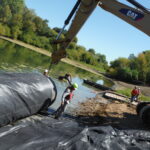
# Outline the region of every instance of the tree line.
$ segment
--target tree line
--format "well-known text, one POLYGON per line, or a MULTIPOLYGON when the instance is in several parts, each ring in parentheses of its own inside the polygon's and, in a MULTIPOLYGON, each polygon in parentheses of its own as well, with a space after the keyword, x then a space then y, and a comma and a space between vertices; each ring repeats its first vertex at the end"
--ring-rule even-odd
POLYGON ((124 81, 135 83, 148 84, 150 83, 150 50, 146 50, 148 51, 143 51, 142 53, 138 54, 138 56, 137 57, 132 54, 128 57, 130 58, 119 58, 115 60, 110 63, 110 66, 107 72, 108 73, 113 77, 118 79, 124 81))
MULTIPOLYGON (((24 0, 0 0, 0 34, 11 38, 20 40, 38 47, 43 48, 51 52, 54 50, 53 46, 52 41, 55 40, 60 30, 60 28, 56 27, 52 29, 48 25, 48 20, 44 20, 38 16, 37 16, 33 10, 27 8, 24 2, 24 0)), ((78 40, 76 36, 73 41, 70 44, 67 50, 69 59, 72 59, 86 63, 92 65, 106 69, 108 65, 107 66, 106 56, 99 53, 97 54, 94 49, 90 49, 88 50, 84 47, 77 44, 78 40)), ((65 30, 64 33, 59 38, 64 39, 66 32, 65 30)))

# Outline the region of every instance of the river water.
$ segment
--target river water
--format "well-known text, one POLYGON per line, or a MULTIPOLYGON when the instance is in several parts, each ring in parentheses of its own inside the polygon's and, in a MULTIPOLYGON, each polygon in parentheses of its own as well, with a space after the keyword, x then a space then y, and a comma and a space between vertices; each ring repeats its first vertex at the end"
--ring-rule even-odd
MULTIPOLYGON (((0 72, 38 72, 43 73, 44 70, 49 67, 50 58, 48 57, 28 49, 6 41, 2 40, 0 40, 0 72)), ((60 102, 62 94, 64 90, 67 86, 67 82, 63 82, 58 80, 57 79, 59 75, 63 75, 67 73, 71 73, 73 82, 76 82, 79 86, 78 90, 74 91, 74 96, 72 102, 69 104, 68 111, 72 109, 73 108, 77 107, 79 102, 83 102, 88 98, 90 98, 95 97, 96 93, 96 89, 93 88, 84 84, 83 83, 83 79, 88 79, 98 83, 100 83, 106 86, 112 86, 112 83, 102 77, 93 74, 86 71, 70 65, 60 62, 62 63, 60 63, 54 67, 52 69, 49 75, 54 81, 56 85, 57 89, 57 96, 56 100, 52 106, 51 107, 55 109, 60 105, 60 102)))

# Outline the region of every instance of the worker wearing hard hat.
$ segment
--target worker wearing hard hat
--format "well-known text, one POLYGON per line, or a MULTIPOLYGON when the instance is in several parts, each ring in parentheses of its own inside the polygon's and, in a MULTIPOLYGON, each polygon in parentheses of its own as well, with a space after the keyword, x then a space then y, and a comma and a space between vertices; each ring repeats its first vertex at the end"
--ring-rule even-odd
MULTIPOLYGON (((57 110, 55 112, 55 117, 56 119, 59 118, 66 108, 67 104, 69 104, 71 101, 74 95, 73 92, 74 90, 78 89, 78 84, 76 83, 70 84, 70 81, 69 83, 70 85, 66 88, 62 96, 61 100, 61 104, 57 110)), ((70 76, 71 78, 71 75, 70 76)))
POLYGON ((62 100, 61 104, 63 105, 65 101, 66 99, 68 104, 69 104, 74 95, 73 92, 75 90, 78 88, 78 84, 77 83, 73 83, 71 86, 67 87, 62 96, 62 100))

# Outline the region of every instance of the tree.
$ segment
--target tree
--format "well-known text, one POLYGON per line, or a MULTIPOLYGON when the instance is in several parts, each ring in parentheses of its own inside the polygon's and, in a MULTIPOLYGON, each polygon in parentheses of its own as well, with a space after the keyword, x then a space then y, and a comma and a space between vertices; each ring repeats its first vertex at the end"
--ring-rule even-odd
POLYGON ((76 49, 76 43, 72 42, 71 42, 68 47, 68 49, 73 50, 71 49, 76 49))
POLYGON ((12 16, 11 10, 9 5, 3 5, 5 6, 0 6, 0 18, 1 22, 5 23, 9 23, 10 20, 12 16))
POLYGON ((26 32, 34 31, 32 32, 36 31, 36 26, 34 22, 33 21, 35 17, 35 14, 33 10, 29 10, 26 8, 24 9, 23 18, 23 31, 26 32))
POLYGON ((40 17, 36 16, 33 20, 33 22, 35 23, 36 31, 39 33, 37 34, 44 36, 42 35, 46 36, 49 36, 50 34, 50 30, 47 23, 48 23, 48 20, 42 20, 40 17))
POLYGON ((108 63, 106 60, 106 56, 98 53, 97 55, 96 53, 97 59, 97 60, 99 63, 103 63, 107 65, 108 63))
POLYGON ((130 60, 132 60, 136 58, 134 54, 130 54, 128 58, 130 60))
POLYGON ((94 55, 95 55, 95 50, 91 48, 87 51, 89 52, 94 55))
POLYGON ((144 53, 140 53, 137 58, 137 59, 139 63, 139 79, 145 82, 146 80, 146 76, 148 72, 149 68, 147 66, 147 61, 144 53))
POLYGON ((5 31, 4 27, 0 22, 0 35, 5 35, 5 31))
POLYGON ((18 26, 13 26, 11 32, 12 30, 12 36, 14 39, 18 39, 17 38, 21 33, 21 31, 18 26))
POLYGON ((111 66, 111 67, 115 68, 119 68, 128 67, 129 66, 129 62, 131 62, 126 58, 119 58, 114 61, 110 62, 111 66))
POLYGON ((138 82, 139 78, 138 79, 139 76, 139 71, 137 70, 132 70, 132 78, 133 80, 137 80, 138 82))

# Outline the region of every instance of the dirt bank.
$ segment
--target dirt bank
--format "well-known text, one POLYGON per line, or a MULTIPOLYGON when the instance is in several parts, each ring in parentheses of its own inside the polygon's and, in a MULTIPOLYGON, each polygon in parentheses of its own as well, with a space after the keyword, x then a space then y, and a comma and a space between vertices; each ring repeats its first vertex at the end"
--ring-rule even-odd
POLYGON ((111 125, 118 128, 125 129, 147 129, 143 124, 139 117, 136 114, 136 106, 132 104, 120 102, 109 99, 107 99, 103 98, 101 94, 97 94, 95 98, 91 98, 86 100, 88 101, 81 103, 79 103, 79 106, 77 110, 75 110, 76 114, 81 122, 87 125, 93 126, 94 125, 111 125))

